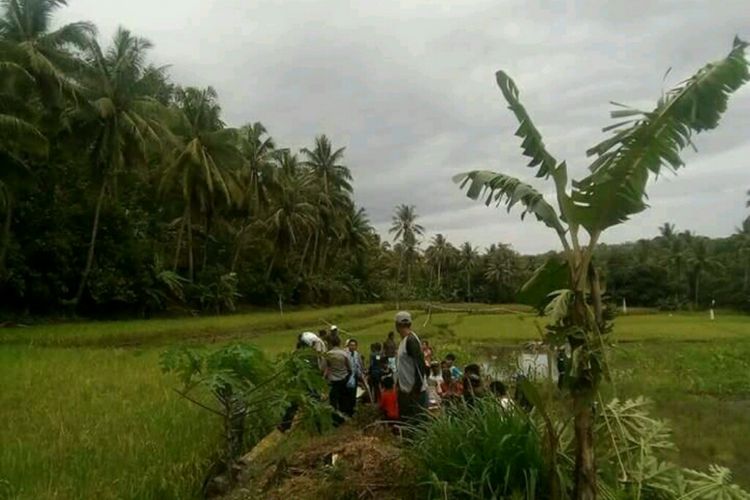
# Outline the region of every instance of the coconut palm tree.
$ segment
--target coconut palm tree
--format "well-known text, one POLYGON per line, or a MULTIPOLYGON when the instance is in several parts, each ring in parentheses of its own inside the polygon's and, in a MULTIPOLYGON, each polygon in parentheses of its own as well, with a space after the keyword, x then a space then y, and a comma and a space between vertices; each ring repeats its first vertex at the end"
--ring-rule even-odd
POLYGON ((76 22, 64 25, 51 31, 52 19, 56 10, 68 4, 66 0, 2 0, 3 14, 0 20, 0 51, 8 58, 23 66, 34 78, 43 102, 59 111, 63 106, 63 95, 77 93, 80 89, 74 77, 80 71, 82 63, 75 52, 87 50, 91 39, 97 33, 94 25, 89 22, 76 22))
POLYGON ((316 208, 318 220, 316 224, 317 230, 313 237, 313 257, 312 262, 323 269, 327 260, 331 243, 339 238, 345 229, 342 224, 346 213, 352 205, 350 197, 352 190, 351 182, 352 178, 350 170, 342 162, 344 155, 345 148, 334 149, 330 140, 326 135, 316 136, 313 149, 304 148, 300 151, 304 159, 303 165, 317 186, 316 198, 313 202, 316 208))
POLYGON ((464 270, 466 277, 466 297, 468 302, 472 302, 471 281, 471 275, 474 270, 478 256, 476 248, 472 246, 470 242, 464 242, 459 249, 459 266, 464 270))
POLYGON ((397 283, 400 283, 402 269, 405 262, 407 269, 407 283, 411 286, 411 265, 416 253, 416 247, 418 243, 418 237, 422 236, 424 232, 424 227, 417 223, 418 216, 416 213, 415 206, 411 205, 401 204, 396 209, 392 219, 392 224, 389 233, 393 235, 393 242, 401 242, 401 249, 399 255, 399 261, 397 279, 397 283))
POLYGON ((239 179, 244 191, 244 201, 250 217, 260 217, 263 211, 268 205, 268 189, 274 181, 276 161, 279 153, 276 148, 276 143, 262 123, 256 122, 242 127, 239 132, 241 138, 240 145, 240 150, 245 161, 241 169, 239 179))
POLYGON ((686 243, 689 237, 684 235, 674 235, 668 242, 667 252, 667 262, 671 269, 672 282, 675 290, 675 300, 679 301, 680 290, 683 288, 685 269, 688 256, 688 248, 686 243))
POLYGON ((297 155, 297 154, 291 152, 287 149, 279 150, 279 153, 277 158, 278 166, 281 175, 289 177, 294 177, 301 174, 302 166, 297 155))
POLYGON ((488 260, 485 268, 484 277, 490 282, 498 286, 508 285, 513 274, 513 270, 514 266, 513 262, 514 256, 513 252, 507 244, 501 243, 497 245, 493 245, 487 256, 488 260))
POLYGON ((699 302, 699 296, 701 277, 707 271, 718 270, 723 266, 712 254, 712 249, 707 238, 699 237, 689 239, 690 244, 691 254, 686 261, 692 266, 691 273, 694 297, 694 305, 697 309, 699 302))
MULTIPOLYGON (((173 154, 173 160, 163 173, 161 191, 179 190, 183 204, 183 214, 178 235, 175 259, 175 265, 180 255, 183 231, 187 229, 187 240, 189 279, 194 280, 194 250, 193 227, 196 214, 203 217, 206 246, 208 242, 214 214, 219 203, 230 204, 239 197, 238 187, 233 175, 244 162, 238 147, 237 129, 225 128, 220 116, 221 112, 216 91, 211 87, 204 89, 190 87, 176 91, 176 103, 177 123, 172 128, 180 143, 173 154)), ((204 247, 204 268, 207 254, 207 247, 204 247)))
POLYGON ((21 66, 11 61, 0 61, 0 76, 3 82, 0 92, 0 168, 0 213, 4 214, 0 239, 0 279, 5 275, 5 261, 10 240, 16 187, 18 182, 27 177, 29 170, 27 159, 44 159, 48 151, 48 142, 38 125, 40 108, 32 103, 36 100, 36 80, 21 66))
POLYGON ((361 207, 357 209, 353 209, 346 215, 345 229, 342 240, 342 248, 348 251, 353 255, 358 256, 369 249, 370 245, 370 238, 373 232, 373 228, 366 213, 365 209, 361 207))
POLYGON ((288 256, 292 249, 299 244, 301 237, 313 230, 316 220, 314 207, 308 200, 307 192, 311 185, 310 179, 305 176, 299 176, 284 177, 271 188, 270 204, 267 215, 264 219, 264 226, 273 244, 273 253, 267 271, 267 280, 269 277, 280 256, 282 264, 286 265, 288 256))
POLYGON ((668 241, 672 240, 676 234, 676 228, 675 224, 666 222, 661 226, 659 227, 659 231, 662 238, 668 241))
POLYGON ((334 150, 331 142, 326 135, 320 135, 315 138, 315 145, 313 149, 303 148, 301 152, 305 159, 304 163, 310 170, 312 175, 319 183, 323 191, 327 196, 336 191, 352 192, 352 187, 351 183, 352 177, 350 169, 341 163, 344 155, 345 148, 341 148, 334 150))
MULTIPOLYGON (((576 354, 569 377, 574 418, 575 463, 574 478, 574 497, 579 500, 594 500, 597 496, 597 479, 593 432, 593 411, 591 403, 597 393, 606 364, 603 347, 608 330, 604 317, 598 271, 592 263, 593 254, 603 233, 645 209, 646 188, 651 174, 658 176, 662 169, 677 170, 685 165, 679 154, 683 148, 692 143, 692 135, 717 127, 730 95, 750 80, 750 73, 745 55, 746 43, 736 38, 730 53, 722 60, 706 65, 694 75, 661 96, 653 110, 644 111, 624 106, 611 114, 619 121, 606 129, 614 134, 588 150, 587 155, 595 157, 587 176, 579 180, 569 179, 566 162, 557 160, 547 149, 539 132, 519 99, 520 92, 514 81, 502 70, 496 74, 498 86, 520 125, 516 133, 522 140, 523 154, 531 159, 529 167, 535 169, 536 177, 553 181, 557 208, 548 203, 541 191, 517 178, 491 171, 472 171, 454 177, 470 197, 510 208, 517 204, 556 233, 562 245, 564 260, 550 259, 521 290, 520 297, 540 308, 553 297, 549 342, 565 337, 576 354)), ((550 498, 560 498, 560 489, 553 467, 550 471, 550 498)))
POLYGON ((86 51, 86 64, 81 79, 84 85, 87 104, 73 113, 77 135, 85 137, 95 182, 98 188, 92 227, 85 264, 77 291, 71 303, 78 304, 82 296, 93 264, 101 210, 108 190, 114 189, 116 177, 124 168, 145 165, 149 149, 161 143, 161 137, 168 134, 161 121, 165 115, 165 110, 155 99, 142 93, 139 84, 144 72, 146 52, 153 46, 147 39, 133 36, 127 29, 119 28, 115 34, 110 47, 105 53, 96 40, 91 40, 86 51))
POLYGON ((438 233, 433 238, 431 245, 426 249, 425 254, 429 263, 436 270, 436 275, 437 287, 439 291, 442 290, 441 285, 442 272, 445 266, 446 261, 450 255, 451 245, 442 234, 438 233))

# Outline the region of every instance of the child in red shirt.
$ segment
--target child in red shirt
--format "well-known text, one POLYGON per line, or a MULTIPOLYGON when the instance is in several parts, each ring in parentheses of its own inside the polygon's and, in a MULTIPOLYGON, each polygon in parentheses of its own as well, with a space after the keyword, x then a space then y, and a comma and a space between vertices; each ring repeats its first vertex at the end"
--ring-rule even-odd
POLYGON ((387 420, 399 420, 398 397, 392 376, 387 376, 382 379, 382 390, 380 396, 379 407, 387 420))

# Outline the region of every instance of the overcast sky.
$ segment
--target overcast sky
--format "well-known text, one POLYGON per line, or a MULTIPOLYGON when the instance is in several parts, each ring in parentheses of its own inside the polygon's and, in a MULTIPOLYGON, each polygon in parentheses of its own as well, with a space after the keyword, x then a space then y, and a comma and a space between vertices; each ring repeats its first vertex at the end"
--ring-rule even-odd
MULTIPOLYGON (((621 0, 387 1, 113 0, 69 0, 70 6, 60 12, 58 21, 90 20, 98 25, 101 37, 108 39, 119 24, 155 43, 152 58, 157 64, 171 64, 171 75, 178 84, 216 87, 229 125, 261 120, 280 145, 296 148, 311 144, 315 134, 326 133, 338 147, 346 147, 346 160, 355 178, 355 200, 366 208, 376 228, 385 236, 394 207, 401 203, 414 204, 429 237, 440 231, 456 244, 468 240, 481 247, 502 241, 525 253, 559 248, 553 233, 539 224, 467 199, 450 180, 454 174, 471 169, 500 170, 544 187, 525 166, 514 131, 517 125, 494 81, 494 72, 504 68, 521 88, 521 98, 556 158, 567 159, 572 175, 581 177, 588 164, 584 151, 603 137, 600 129, 609 123, 610 100, 641 106, 651 106, 662 90, 664 72, 672 68, 665 85, 674 85, 704 64, 728 53, 734 34, 750 40, 750 5, 748 0, 621 0)), ((651 209, 606 234, 605 243, 654 236, 664 221, 709 236, 728 236, 745 216, 745 191, 750 188, 750 85, 733 96, 721 127, 696 138, 699 153, 686 152, 687 169, 660 179, 649 190, 651 209)))

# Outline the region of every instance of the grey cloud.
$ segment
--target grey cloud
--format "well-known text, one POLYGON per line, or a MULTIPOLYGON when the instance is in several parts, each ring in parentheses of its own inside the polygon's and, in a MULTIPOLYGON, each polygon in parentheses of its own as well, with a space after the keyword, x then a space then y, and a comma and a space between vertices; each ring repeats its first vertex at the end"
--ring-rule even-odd
MULTIPOLYGON (((175 81, 218 88, 227 121, 234 125, 260 119, 281 144, 297 148, 310 144, 316 133, 327 133, 337 145, 347 147, 347 160, 355 176, 356 198, 385 237, 394 205, 415 204, 429 235, 441 231, 456 244, 468 239, 481 247, 502 240, 522 251, 539 252, 558 247, 554 234, 532 221, 519 222, 517 210, 509 213, 468 200, 450 180, 455 173, 476 168, 501 170, 549 191, 526 165, 514 133, 517 126, 493 80, 496 69, 505 69, 517 80, 525 104, 556 157, 568 160, 572 176, 585 175, 586 149, 605 137, 600 128, 609 124, 610 99, 645 108, 653 105, 662 89, 691 74, 704 63, 725 54, 735 33, 749 40, 750 12, 746 0, 610 0, 581 0, 558 2, 552 0, 357 2, 323 1, 162 0, 158 1, 72 0, 63 20, 91 19, 107 37, 121 23, 155 42, 154 58, 160 63, 171 63, 175 81), (665 83, 664 72, 673 67, 665 83)), ((695 138, 700 153, 685 152, 688 167, 675 177, 667 176, 650 186, 651 209, 607 234, 604 241, 615 242, 656 234, 658 225, 670 219, 681 228, 715 236, 729 234, 744 216, 744 192, 750 185, 746 161, 750 153, 750 87, 734 96, 721 128, 695 138)))

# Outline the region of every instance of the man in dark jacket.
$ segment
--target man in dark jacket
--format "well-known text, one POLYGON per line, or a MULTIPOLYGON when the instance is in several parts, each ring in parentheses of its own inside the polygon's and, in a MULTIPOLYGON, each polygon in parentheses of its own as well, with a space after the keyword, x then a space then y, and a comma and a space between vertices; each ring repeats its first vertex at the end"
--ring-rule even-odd
POLYGON ((412 321, 410 313, 404 311, 397 313, 395 318, 396 328, 402 339, 399 345, 397 353, 397 365, 396 376, 399 389, 398 394, 399 411, 402 419, 411 419, 420 415, 426 406, 426 389, 427 389, 425 364, 420 340, 411 328, 412 321))

